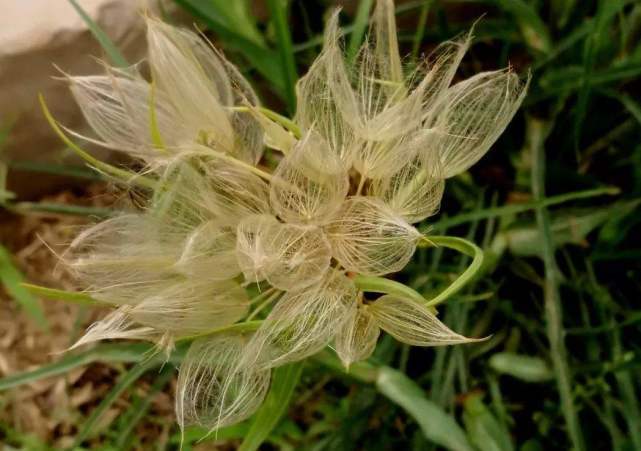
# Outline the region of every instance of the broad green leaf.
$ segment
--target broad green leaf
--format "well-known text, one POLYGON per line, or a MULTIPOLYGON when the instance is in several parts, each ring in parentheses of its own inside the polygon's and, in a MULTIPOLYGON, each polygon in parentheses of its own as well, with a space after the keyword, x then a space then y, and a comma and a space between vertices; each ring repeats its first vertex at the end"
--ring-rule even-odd
POLYGON ((0 280, 8 293, 36 323, 41 329, 48 329, 48 323, 38 299, 33 296, 22 284, 24 279, 19 270, 14 266, 10 252, 0 244, 0 280))
POLYGON ((86 24, 109 58, 114 65, 121 68, 129 67, 129 64, 125 57, 102 29, 84 10, 78 3, 76 0, 68 0, 78 14, 86 24))
POLYGON ((512 451, 514 448, 509 433, 485 405, 482 400, 482 395, 478 394, 469 394, 465 400, 463 419, 470 440, 479 451, 512 451))
POLYGON ((303 366, 303 362, 298 362, 280 367, 273 371, 272 378, 272 385, 263 404, 255 414, 248 432, 239 448, 239 451, 252 451, 257 450, 260 446, 268 437, 271 432, 276 426, 282 417, 287 411, 290 401, 301 375, 303 366))
POLYGON ((454 418, 435 403, 427 399, 422 389, 404 374, 389 367, 380 367, 375 385, 382 394, 408 412, 418 424, 426 439, 449 450, 464 451, 471 451, 472 448, 463 431, 454 418))
POLYGON ((553 379, 554 375, 551 369, 545 361, 539 357, 518 354, 506 352, 493 354, 489 361, 489 366, 500 374, 508 375, 527 382, 544 382, 553 379))

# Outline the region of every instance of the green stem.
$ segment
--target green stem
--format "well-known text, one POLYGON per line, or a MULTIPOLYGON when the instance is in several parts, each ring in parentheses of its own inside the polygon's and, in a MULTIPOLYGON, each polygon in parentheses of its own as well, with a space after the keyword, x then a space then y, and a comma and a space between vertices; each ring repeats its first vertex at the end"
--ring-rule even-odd
POLYGON ((376 293, 396 295, 411 299, 419 303, 424 304, 427 302, 421 294, 409 287, 393 280, 380 277, 373 276, 357 275, 353 280, 359 290, 376 293))
POLYGON ((254 107, 238 106, 231 109, 239 112, 249 112, 251 108, 256 108, 261 113, 269 119, 277 123, 285 128, 289 131, 299 140, 302 136, 302 132, 300 128, 294 121, 267 108, 263 107, 254 107))
MULTIPOLYGON (((549 213, 545 207, 537 207, 536 212, 536 217, 538 228, 543 239, 541 244, 542 255, 545 271, 544 298, 547 334, 550 345, 551 357, 557 382, 561 404, 561 408, 566 422, 571 442, 575 450, 582 451, 586 449, 581 428, 572 393, 572 378, 567 360, 567 350, 565 346, 561 303, 559 287, 559 270, 556 264, 549 213)), ((545 198, 545 150, 544 145, 548 130, 548 125, 541 121, 529 118, 526 131, 527 141, 532 153, 532 191, 536 200, 541 201, 545 198)))
POLYGON ((247 317, 246 322, 250 322, 265 308, 270 304, 276 300, 283 292, 278 290, 276 290, 270 295, 256 307, 252 313, 247 317))
POLYGON ((66 145, 90 165, 96 169, 123 181, 139 185, 146 188, 155 189, 156 185, 156 181, 147 177, 107 164, 94 157, 89 153, 81 148, 68 138, 51 114, 41 93, 38 96, 42 111, 47 121, 53 130, 66 145))
POLYGON ((516 214, 532 210, 539 208, 552 206, 574 200, 595 197, 605 195, 616 195, 620 193, 620 189, 616 187, 604 187, 599 188, 562 194, 546 198, 525 203, 492 208, 461 214, 439 221, 431 226, 432 229, 443 230, 466 223, 490 218, 516 214))
POLYGON ((67 302, 84 305, 101 306, 110 305, 92 297, 86 293, 69 291, 51 288, 41 286, 27 283, 22 283, 21 285, 35 295, 50 299, 62 300, 67 302))
POLYGON ((182 337, 176 340, 179 341, 189 341, 200 338, 206 337, 217 334, 221 333, 230 332, 249 332, 257 330, 263 322, 262 320, 255 320, 251 321, 246 321, 225 326, 215 329, 190 336, 182 337))
POLYGON ((440 246, 460 252, 473 258, 471 263, 465 271, 453 282, 444 290, 434 298, 427 302, 427 306, 435 306, 443 302, 458 292, 477 274, 483 263, 483 251, 473 243, 462 238, 446 236, 432 236, 425 239, 419 243, 419 247, 431 245, 440 246))

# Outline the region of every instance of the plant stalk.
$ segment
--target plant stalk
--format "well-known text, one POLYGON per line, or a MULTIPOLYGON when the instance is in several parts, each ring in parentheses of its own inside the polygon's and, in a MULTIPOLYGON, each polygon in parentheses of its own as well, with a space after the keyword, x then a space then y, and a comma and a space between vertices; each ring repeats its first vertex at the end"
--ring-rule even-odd
MULTIPOLYGON (((541 248, 545 274, 544 285, 544 302, 547 334, 550 347, 551 358, 558 387, 562 412, 566 422, 570 439, 575 450, 582 451, 586 449, 582 431, 572 392, 572 377, 567 358, 567 349, 565 345, 561 301, 559 287, 559 271, 555 259, 555 250, 552 236, 550 218, 547 209, 543 206, 538 206, 536 210, 536 220, 542 239, 541 248)), ((533 118, 528 118, 527 125, 527 143, 532 153, 532 190, 535 200, 542 202, 545 197, 545 150, 544 145, 549 128, 547 123, 533 118)))

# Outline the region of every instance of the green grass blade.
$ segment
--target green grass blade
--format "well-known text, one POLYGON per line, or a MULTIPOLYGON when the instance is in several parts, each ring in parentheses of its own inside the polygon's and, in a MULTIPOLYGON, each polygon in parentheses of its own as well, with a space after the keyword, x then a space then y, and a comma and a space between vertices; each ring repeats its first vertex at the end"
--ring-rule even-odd
POLYGON ((289 111, 293 114, 296 108, 296 98, 295 85, 298 78, 294 56, 293 45, 287 18, 287 0, 267 0, 267 4, 271 14, 271 19, 276 32, 278 51, 282 66, 282 72, 285 85, 285 96, 288 106, 289 111))
POLYGON ((130 387, 147 371, 158 362, 145 362, 140 362, 120 377, 118 381, 101 401, 97 407, 93 409, 92 413, 82 426, 74 439, 74 444, 70 447, 74 449, 77 447, 88 438, 89 438, 97 424, 103 415, 120 396, 130 387))
POLYGON ((89 350, 78 354, 66 355, 57 361, 39 368, 32 370, 10 375, 0 379, 0 390, 5 390, 22 385, 38 381, 45 378, 61 375, 66 373, 76 368, 95 362, 125 362, 129 363, 142 361, 148 353, 154 349, 154 345, 143 343, 121 343, 117 344, 100 344, 89 350))
POLYGON ((472 451, 472 447, 468 441, 463 431, 454 418, 437 405, 427 399, 421 387, 402 373, 389 367, 380 367, 376 383, 377 389, 386 397, 407 411, 418 424, 426 439, 447 449, 459 451, 472 451))
POLYGON ((204 23, 215 32, 228 47, 241 53, 254 68, 270 82, 275 92, 284 97, 286 91, 278 56, 276 52, 262 45, 257 44, 244 36, 234 31, 223 19, 216 8, 209 2, 198 0, 173 0, 182 8, 203 20, 204 23))
POLYGON ((76 0, 68 0, 73 7, 88 27, 111 61, 116 67, 124 68, 130 65, 124 56, 113 42, 101 28, 84 10, 77 2, 76 0))
POLYGON ((18 202, 10 205, 9 208, 21 214, 36 213, 47 213, 65 215, 87 217, 92 217, 102 219, 116 215, 117 211, 112 209, 100 207, 93 207, 73 205, 50 202, 18 202))
POLYGON ((571 13, 575 7, 576 1, 578 0, 551 0, 551 6, 552 14, 556 21, 556 26, 559 28, 563 28, 567 23, 571 13))
POLYGON ((20 284, 27 290, 32 293, 45 298, 64 301, 84 305, 89 305, 93 306, 105 304, 100 301, 96 300, 86 293, 69 291, 45 287, 27 283, 20 284))
POLYGON ((626 109, 635 120, 641 125, 641 105, 635 99, 628 95, 624 94, 620 94, 616 92, 608 92, 605 94, 619 101, 626 109))
POLYGON ((347 51, 347 60, 350 64, 353 62, 361 44, 366 31, 368 27, 370 12, 373 2, 373 0, 361 0, 359 4, 355 18, 352 27, 352 32, 350 36, 347 51))
POLYGON ((162 391, 174 376, 176 370, 170 365, 166 365, 161 371, 151 387, 148 394, 137 403, 132 404, 129 410, 131 414, 125 426, 121 431, 116 443, 116 449, 124 450, 129 448, 128 444, 136 427, 147 413, 154 399, 155 395, 162 391))
POLYGON ((217 12, 216 16, 221 17, 228 27, 236 31, 241 35, 250 41, 260 45, 265 45, 264 38, 256 26, 256 22, 249 9, 250 0, 236 0, 232 2, 228 0, 210 0, 207 2, 201 2, 205 8, 209 8, 212 13, 215 11, 217 12))
POLYGON ((103 181, 107 179, 101 174, 91 170, 83 166, 57 164, 50 162, 22 161, 10 161, 8 164, 9 168, 19 171, 23 171, 43 173, 68 177, 99 181, 103 181))
POLYGON ((38 299, 33 296, 22 284, 24 280, 20 271, 14 266, 10 252, 4 246, 0 245, 0 280, 4 286, 9 295, 19 304, 29 317, 33 319, 41 329, 48 330, 48 323, 38 299))
MULTIPOLYGON (((575 200, 584 199, 606 195, 616 195, 620 194, 620 189, 616 187, 606 187, 561 194, 539 200, 517 204, 499 207, 489 208, 461 214, 445 219, 439 221, 432 225, 431 230, 443 231, 449 228, 463 224, 480 220, 504 216, 513 215, 533 210, 540 207, 548 207, 575 200)), ((423 231, 425 234, 428 230, 423 231)))
POLYGON ((272 385, 268 394, 264 402, 255 415, 248 431, 238 451, 254 451, 258 449, 278 423, 282 417, 287 411, 291 399, 302 372, 303 362, 298 362, 280 367, 275 370, 272 375, 272 385))
MULTIPOLYGON (((561 301, 559 287, 559 271, 555 258, 555 250, 548 211, 545 207, 540 207, 536 209, 537 223, 542 237, 541 248, 545 272, 544 301, 545 313, 547 321, 546 326, 551 355, 561 403, 561 409, 567 425, 570 441, 576 451, 582 451, 586 449, 580 422, 572 393, 572 377, 568 363, 564 336, 561 301)), ((542 201, 545 196, 545 142, 549 125, 533 118, 529 118, 527 122, 527 138, 532 154, 532 189, 535 199, 542 201)))
POLYGON ((480 394, 477 393, 467 396, 464 402, 464 412, 463 417, 465 426, 470 440, 476 447, 480 451, 512 451, 514 448, 509 433, 486 406, 482 401, 480 394))
POLYGON ((552 49, 552 42, 548 28, 532 5, 522 0, 495 0, 495 3, 501 8, 512 15, 517 22, 521 30, 524 40, 529 47, 544 54, 548 54, 552 49))
POLYGON ((507 352, 501 352, 493 355, 489 360, 489 366, 495 371, 500 374, 508 375, 526 382, 545 382, 555 377, 547 364, 542 358, 533 356, 518 354, 507 352))
POLYGON ((584 46, 582 65, 582 73, 581 82, 577 97, 577 103, 575 109, 574 131, 575 149, 579 149, 581 132, 584 120, 587 114, 592 89, 591 76, 596 64, 600 49, 607 43, 608 37, 607 37, 611 21, 615 18, 618 13, 626 4, 629 0, 610 0, 597 2, 598 7, 593 26, 590 34, 585 41, 584 46))

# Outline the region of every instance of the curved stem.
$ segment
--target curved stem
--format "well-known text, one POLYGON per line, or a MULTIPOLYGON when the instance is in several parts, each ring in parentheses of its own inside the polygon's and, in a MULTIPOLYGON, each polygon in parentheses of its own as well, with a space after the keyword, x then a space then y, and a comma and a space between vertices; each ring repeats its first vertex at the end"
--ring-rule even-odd
MULTIPOLYGON (((264 107, 256 107, 261 113, 274 122, 275 122, 282 126, 289 131, 298 139, 300 139, 302 135, 302 132, 300 128, 294 121, 271 110, 264 107)), ((250 112, 250 107, 241 106, 237 106, 230 109, 241 112, 250 112)))
POLYGON ((270 295, 256 307, 252 313, 247 317, 246 322, 250 322, 266 307, 280 296, 284 292, 276 290, 270 295))
POLYGON ((43 113, 48 123, 59 138, 73 151, 90 165, 97 170, 129 183, 136 184, 146 188, 155 189, 156 185, 156 181, 150 178, 122 169, 121 169, 99 160, 73 142, 67 136, 53 117, 48 108, 42 94, 39 94, 38 97, 43 113))
POLYGON ((194 146, 202 151, 202 154, 215 158, 216 158, 231 164, 248 171, 269 182, 273 180, 272 174, 262 170, 257 167, 236 158, 228 154, 211 148, 202 144, 195 144, 194 146))
POLYGON ((419 293, 413 289, 399 282, 381 277, 360 275, 357 275, 353 280, 359 290, 376 293, 397 295, 411 299, 419 303, 424 304, 426 303, 426 299, 419 293))
POLYGON ((189 336, 181 337, 175 341, 187 341, 205 337, 216 334, 220 333, 229 332, 245 332, 257 330, 263 322, 262 320, 255 320, 251 321, 246 321, 225 326, 219 328, 189 336))
POLYGON ((85 305, 98 306, 110 306, 110 304, 96 299, 87 293, 79 292, 75 292, 52 288, 26 283, 22 283, 21 285, 34 295, 49 299, 60 300, 72 303, 85 305))
POLYGON ((441 303, 462 289, 478 272, 483 262, 483 250, 471 242, 462 238, 447 236, 432 236, 422 240, 418 245, 419 247, 436 246, 440 246, 460 252, 473 258, 472 262, 464 272, 452 283, 435 297, 426 303, 427 306, 433 307, 441 303))

